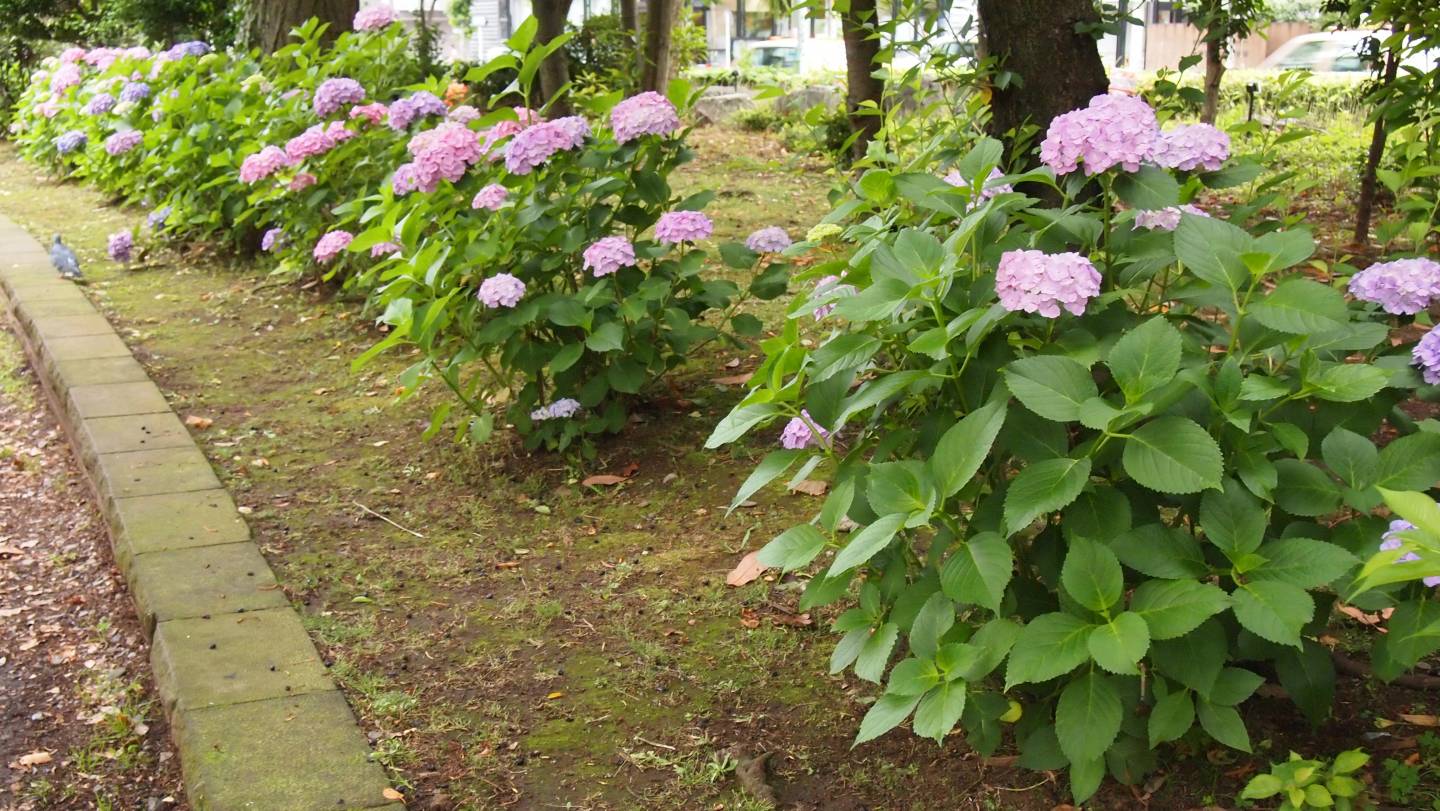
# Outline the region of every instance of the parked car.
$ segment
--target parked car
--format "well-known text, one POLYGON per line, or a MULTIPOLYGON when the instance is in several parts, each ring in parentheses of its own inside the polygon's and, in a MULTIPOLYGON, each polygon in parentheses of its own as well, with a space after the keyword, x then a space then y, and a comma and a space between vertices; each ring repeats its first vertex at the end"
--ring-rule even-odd
POLYGON ((845 69, 844 41, 824 38, 808 38, 798 41, 792 38, 772 38, 764 40, 736 42, 742 49, 738 57, 742 64, 758 67, 768 67, 807 73, 845 69))
MULTIPOLYGON (((1367 40, 1374 36, 1385 36, 1384 32, 1374 32, 1363 30, 1340 30, 1306 34, 1291 39, 1282 45, 1262 63, 1261 68, 1278 70, 1301 69, 1316 72, 1369 72, 1372 68, 1368 55, 1367 40)), ((1409 56, 1403 64, 1425 71, 1433 69, 1437 62, 1437 52, 1432 50, 1409 56)))

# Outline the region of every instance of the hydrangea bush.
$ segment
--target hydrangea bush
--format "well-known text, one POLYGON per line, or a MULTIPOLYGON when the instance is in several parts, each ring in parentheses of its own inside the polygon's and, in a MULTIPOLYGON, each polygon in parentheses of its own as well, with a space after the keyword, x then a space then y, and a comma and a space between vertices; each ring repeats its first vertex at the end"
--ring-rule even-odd
POLYGON ((776 444, 735 495, 737 505, 777 478, 828 475, 832 486, 817 515, 772 539, 759 554, 765 565, 810 573, 800 609, 845 601, 830 666, 880 686, 859 728, 858 744, 909 721, 915 734, 941 741, 958 730, 975 750, 989 754, 1009 735, 1030 769, 1067 769, 1076 801, 1090 797, 1107 774, 1133 784, 1157 766, 1157 747, 1185 737, 1251 750, 1240 707, 1272 672, 1305 715, 1317 722, 1330 712, 1335 674, 1327 649, 1319 642, 1338 594, 1368 610, 1397 607, 1388 648, 1376 652, 1377 672, 1391 678, 1440 645, 1440 607, 1419 578, 1440 573, 1393 544, 1379 510, 1383 491, 1431 488, 1440 477, 1440 435, 1395 407, 1440 368, 1440 352, 1391 341, 1392 327, 1434 301, 1434 270, 1415 259, 1375 267, 1345 284, 1352 269, 1312 262, 1315 244, 1306 230, 1263 223, 1253 232, 1193 205, 1200 191, 1250 179, 1224 165, 1229 141, 1211 128, 1162 129, 1143 101, 1107 96, 1054 122, 1039 149, 1044 168, 1004 175, 1000 143, 982 138, 942 177, 927 153, 899 164, 876 153, 848 197, 791 252, 816 251, 781 333, 763 342, 765 356, 743 401, 717 426, 707 445, 718 447, 745 437, 776 444), (1360 566, 1384 542, 1377 571, 1400 571, 1399 580, 1354 581, 1360 566), (1049 187, 1058 205, 1025 193, 1049 187), (821 335, 803 335, 801 325, 818 321, 821 335))

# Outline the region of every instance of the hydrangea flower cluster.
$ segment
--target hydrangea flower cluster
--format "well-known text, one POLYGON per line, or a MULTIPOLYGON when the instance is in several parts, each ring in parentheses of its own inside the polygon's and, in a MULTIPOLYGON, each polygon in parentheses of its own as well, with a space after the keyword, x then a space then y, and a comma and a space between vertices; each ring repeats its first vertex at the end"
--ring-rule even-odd
POLYGON ((85 62, 101 71, 107 70, 120 58, 126 54, 122 49, 107 47, 98 47, 87 52, 84 58, 85 62))
POLYGON ((1046 254, 1038 250, 1012 250, 1003 253, 996 274, 996 289, 1002 306, 1007 310, 1037 313, 1047 318, 1057 318, 1062 308, 1074 315, 1083 315, 1088 300, 1100 292, 1101 275, 1086 257, 1074 252, 1046 254))
POLYGON ((617 142, 623 144, 645 135, 668 135, 681 127, 676 107, 666 97, 654 91, 646 91, 619 102, 611 111, 612 128, 617 142))
POLYGON ((1385 311, 1392 314, 1412 315, 1426 309, 1435 298, 1440 297, 1440 263, 1426 258, 1410 258, 1377 263, 1351 277, 1348 291, 1359 300, 1380 304, 1385 311))
POLYGON ((789 247, 793 243, 783 228, 776 226, 770 226, 757 230, 748 236, 745 243, 746 247, 758 253, 779 253, 789 247))
POLYGON ((82 109, 82 112, 88 115, 102 115, 110 112, 114 107, 116 103, 115 97, 107 93, 96 93, 82 109))
POLYGON ((820 321, 827 317, 835 310, 839 298, 855 295, 858 291, 853 285, 841 284, 840 276, 828 275, 816 281, 813 295, 818 297, 835 296, 811 311, 815 320, 820 321))
POLYGON ((441 179, 457 182, 469 168, 483 155, 477 134, 464 125, 448 121, 433 129, 419 133, 412 138, 407 147, 414 159, 397 170, 394 183, 396 194, 402 194, 402 169, 406 191, 416 188, 428 193, 434 191, 441 179))
POLYGON ((63 155, 71 153, 84 147, 88 140, 87 134, 82 130, 72 130, 59 135, 52 141, 58 154, 63 155))
MULTIPOLYGON (((1000 194, 1014 192, 1012 184, 996 183, 994 181, 1004 176, 998 168, 992 168, 980 190, 980 200, 988 200, 1000 194)), ((958 170, 953 168, 941 179, 951 186, 964 187, 969 183, 958 170)))
POLYGON ((167 223, 172 212, 172 206, 164 206, 151 212, 147 217, 146 223, 149 228, 156 231, 167 223))
POLYGON ((432 116, 445 116, 448 110, 443 101, 428 91, 417 91, 409 97, 395 101, 388 107, 389 127, 397 132, 405 130, 417 119, 432 116))
POLYGON ((326 233, 318 240, 313 250, 313 257, 318 263, 325 264, 330 262, 349 246, 353 238, 353 234, 343 230, 334 230, 326 233))
POLYGON ((453 108, 447 115, 448 120, 464 124, 466 124, 479 118, 481 114, 477 108, 471 105, 461 105, 453 108))
POLYGON ((518 278, 511 274, 505 273, 500 273, 484 280, 480 285, 478 291, 478 298, 488 308, 514 308, 524 295, 526 288, 525 284, 518 278))
POLYGON ((1160 141, 1156 144, 1151 157, 1152 162, 1162 167, 1190 171, 1203 168, 1208 171, 1218 170, 1230 155, 1230 140, 1228 134, 1211 125, 1198 123, 1179 126, 1161 133, 1160 141))
POLYGON ((378 125, 386 119, 389 109, 384 103, 376 103, 352 106, 347 116, 352 120, 363 118, 373 125, 378 125))
POLYGON ((305 158, 324 154, 342 142, 355 136, 355 132, 348 130, 340 121, 333 121, 326 125, 317 124, 310 127, 304 132, 288 141, 284 151, 290 162, 297 163, 305 158))
POLYGON ((342 77, 328 79, 322 82, 316 90, 313 97, 313 110, 318 117, 325 118, 331 115, 347 104, 355 104, 364 100, 365 88, 356 80, 342 77))
POLYGON ((1196 206, 1189 204, 1175 206, 1154 210, 1141 210, 1137 211, 1133 227, 1154 230, 1174 231, 1178 227, 1183 214, 1187 213, 1198 216, 1209 217, 1208 213, 1196 206))
POLYGON ((802 416, 791 418, 783 428, 780 438, 780 443, 783 448, 793 450, 798 450, 814 445, 818 445, 829 437, 830 433, 816 424, 808 411, 802 409, 802 416))
POLYGON ((133 253, 133 237, 130 231, 126 230, 111 234, 108 238, 107 245, 107 254, 113 261, 127 263, 131 260, 133 253))
POLYGON ((77 46, 73 46, 63 50, 58 58, 62 64, 72 64, 80 61, 85 57, 86 49, 77 46))
POLYGON ((270 252, 284 243, 284 234, 282 229, 278 227, 273 227, 264 232, 261 241, 261 249, 266 252, 270 252))
POLYGON ((50 78, 49 87, 53 95, 60 96, 65 90, 80 83, 82 76, 79 66, 73 63, 66 63, 57 69, 50 78))
POLYGON ((636 262, 634 247, 630 240, 622 236, 608 236, 598 240, 586 248, 583 253, 583 266, 597 278, 612 274, 624 267, 634 266, 636 262))
POLYGON ((699 211, 674 211, 662 214, 655 225, 655 234, 657 241, 666 244, 678 244, 684 242, 692 242, 709 237, 713 231, 713 224, 708 216, 699 211))
POLYGON ((1420 368, 1424 381, 1430 385, 1440 385, 1440 330, 1431 329, 1420 340, 1412 350, 1412 359, 1415 365, 1420 368))
POLYGON ((1159 126, 1153 109, 1141 99, 1125 95, 1105 94, 1094 97, 1086 107, 1063 114, 1053 119, 1041 147, 1041 160, 1059 176, 1075 171, 1082 162, 1087 175, 1095 175, 1117 165, 1128 171, 1135 171, 1150 158, 1160 138, 1159 126))
POLYGON ((60 105, 53 101, 47 100, 36 105, 34 110, 46 119, 53 118, 60 110, 60 105))
POLYGON ((190 41, 175 44, 160 55, 167 61, 177 61, 187 56, 201 57, 209 54, 212 50, 211 46, 203 41, 190 41))
POLYGON ((144 100, 149 97, 151 93, 151 89, 149 85, 143 82, 136 81, 126 82, 119 95, 120 101, 125 102, 137 103, 144 100))
POLYGON ((119 156, 132 150, 143 141, 143 133, 137 130, 128 130, 115 133, 107 138, 103 144, 106 153, 112 156, 119 156))
POLYGON ((471 204, 472 209, 486 209, 492 211, 498 211, 508 199, 509 193, 505 186, 495 183, 491 183, 482 188, 474 197, 471 204))
POLYGON ((283 149, 277 146, 271 145, 263 148, 260 152, 247 156, 242 162, 239 172, 239 180, 243 183, 250 184, 267 177, 282 169, 292 165, 291 160, 283 149))
POLYGON ((371 258, 373 259, 396 253, 401 250, 401 246, 396 243, 387 241, 372 246, 370 253, 371 258))
POLYGON ((555 419, 567 419, 576 415, 582 410, 581 404, 573 398, 563 398, 550 404, 534 410, 530 413, 530 419, 535 422, 540 422, 555 419))
POLYGON ((507 170, 514 174, 521 175, 527 174, 543 164, 558 151, 579 148, 590 134, 589 124, 582 116, 571 116, 550 121, 534 124, 523 129, 514 136, 505 149, 505 161, 507 170))
MULTIPOLYGON (((1388 530, 1383 534, 1379 549, 1383 551, 1394 551, 1403 547, 1403 540, 1399 537, 1399 533, 1416 529, 1415 525, 1402 519, 1397 519, 1390 522, 1388 530)), ((1421 559, 1418 555, 1412 552, 1408 552, 1396 559, 1395 563, 1404 563, 1416 561, 1421 559)), ((1440 585, 1440 576, 1430 576, 1422 578, 1424 585, 1432 588, 1440 585)))
POLYGON ((358 11, 353 20, 353 28, 357 31, 373 31, 382 29, 398 21, 399 17, 395 9, 385 3, 364 8, 358 11))
POLYGON ((291 192, 297 192, 308 188, 318 182, 317 177, 313 174, 306 172, 300 172, 295 175, 287 185, 287 190, 291 192))

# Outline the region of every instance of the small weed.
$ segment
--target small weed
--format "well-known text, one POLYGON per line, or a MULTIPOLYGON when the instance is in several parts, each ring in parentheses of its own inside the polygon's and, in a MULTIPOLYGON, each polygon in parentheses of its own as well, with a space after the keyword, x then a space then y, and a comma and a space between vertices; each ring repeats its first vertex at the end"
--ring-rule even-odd
POLYGON ((1421 773, 1419 767, 1389 757, 1383 763, 1387 794, 1390 800, 1405 805, 1409 805, 1412 797, 1420 785, 1421 773))

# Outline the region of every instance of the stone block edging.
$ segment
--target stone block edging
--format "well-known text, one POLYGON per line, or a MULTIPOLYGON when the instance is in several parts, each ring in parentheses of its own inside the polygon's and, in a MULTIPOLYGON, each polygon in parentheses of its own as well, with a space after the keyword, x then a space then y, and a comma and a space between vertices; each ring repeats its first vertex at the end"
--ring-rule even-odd
POLYGON ((126 345, 80 289, 49 267, 43 246, 13 222, 0 215, 0 297, 103 511, 115 556, 152 644, 151 664, 161 701, 172 725, 191 807, 198 811, 402 811, 402 806, 385 796, 388 782, 351 712, 226 491, 196 444, 126 345))

